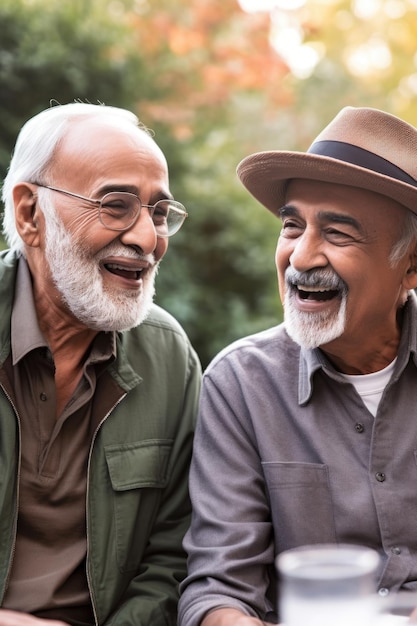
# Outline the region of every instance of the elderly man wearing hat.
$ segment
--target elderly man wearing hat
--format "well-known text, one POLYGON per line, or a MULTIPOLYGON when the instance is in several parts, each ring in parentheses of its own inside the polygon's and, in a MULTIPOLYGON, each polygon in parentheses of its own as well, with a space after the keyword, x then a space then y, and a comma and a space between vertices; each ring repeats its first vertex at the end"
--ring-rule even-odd
POLYGON ((232 344, 216 357, 205 373, 190 482, 194 514, 184 545, 189 553, 189 574, 182 586, 180 626, 245 626, 277 621, 275 557, 288 548, 317 543, 354 543, 373 547, 382 556, 377 589, 382 596, 417 587, 417 302, 414 292, 417 284, 417 129, 395 117, 376 109, 347 107, 325 128, 306 153, 277 151, 258 153, 245 158, 238 166, 238 176, 252 195, 283 222, 276 253, 279 288, 286 318, 283 324, 232 344))

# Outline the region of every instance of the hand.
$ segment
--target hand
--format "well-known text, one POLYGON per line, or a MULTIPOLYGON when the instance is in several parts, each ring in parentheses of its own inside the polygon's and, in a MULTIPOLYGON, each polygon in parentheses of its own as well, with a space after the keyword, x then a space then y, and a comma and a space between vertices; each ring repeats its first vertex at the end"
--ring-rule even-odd
POLYGON ((412 612, 409 617, 409 622, 412 623, 417 623, 417 608, 415 608, 412 612))
POLYGON ((57 620, 41 619, 27 613, 5 609, 0 609, 0 626, 70 626, 64 622, 57 620))

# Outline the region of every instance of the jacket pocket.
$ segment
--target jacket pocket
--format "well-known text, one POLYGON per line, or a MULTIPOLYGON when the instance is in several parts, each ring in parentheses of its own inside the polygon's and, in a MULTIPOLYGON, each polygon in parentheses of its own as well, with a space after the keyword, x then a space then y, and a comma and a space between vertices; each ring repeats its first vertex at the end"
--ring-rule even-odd
POLYGON ((271 512, 275 535, 276 548, 277 552, 303 544, 335 542, 336 536, 333 510, 327 466, 322 464, 270 462, 265 462, 262 464, 271 506, 271 512))
POLYGON ((148 541, 159 506, 162 492, 168 481, 168 473, 169 461, 173 441, 169 439, 152 439, 129 444, 111 445, 105 446, 105 454, 113 492, 113 505, 117 561, 121 571, 128 571, 137 569, 148 541))

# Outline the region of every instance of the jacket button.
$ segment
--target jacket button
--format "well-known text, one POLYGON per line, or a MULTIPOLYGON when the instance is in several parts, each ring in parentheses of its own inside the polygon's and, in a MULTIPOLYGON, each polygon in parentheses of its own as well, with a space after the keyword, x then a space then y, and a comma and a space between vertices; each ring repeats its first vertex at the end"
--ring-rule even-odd
POLYGON ((391 548, 391 553, 395 555, 400 555, 401 553, 401 549, 398 547, 395 547, 391 548))
POLYGON ((364 432, 364 428, 363 424, 359 423, 356 423, 355 426, 355 430, 359 433, 360 433, 364 432))
POLYGON ((384 482, 386 479, 386 477, 384 473, 382 472, 377 472, 375 475, 377 481, 380 482, 384 482))

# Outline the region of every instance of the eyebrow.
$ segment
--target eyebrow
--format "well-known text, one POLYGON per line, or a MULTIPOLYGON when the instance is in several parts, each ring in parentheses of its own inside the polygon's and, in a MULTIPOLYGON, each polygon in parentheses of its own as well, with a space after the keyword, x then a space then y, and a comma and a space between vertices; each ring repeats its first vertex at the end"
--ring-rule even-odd
POLYGON ((283 217, 299 216, 299 214, 298 210, 294 206, 290 204, 287 204, 283 206, 278 210, 278 214, 281 219, 285 218, 283 217))
MULTIPOLYGON (((319 211, 318 216, 319 220, 325 222, 329 222, 342 224, 346 224, 351 226, 357 230, 362 232, 363 228, 361 224, 354 218, 350 215, 331 211, 319 211)), ((282 219, 286 217, 301 217, 299 210, 294 206, 294 205, 288 204, 280 208, 278 213, 280 218, 282 219)))

